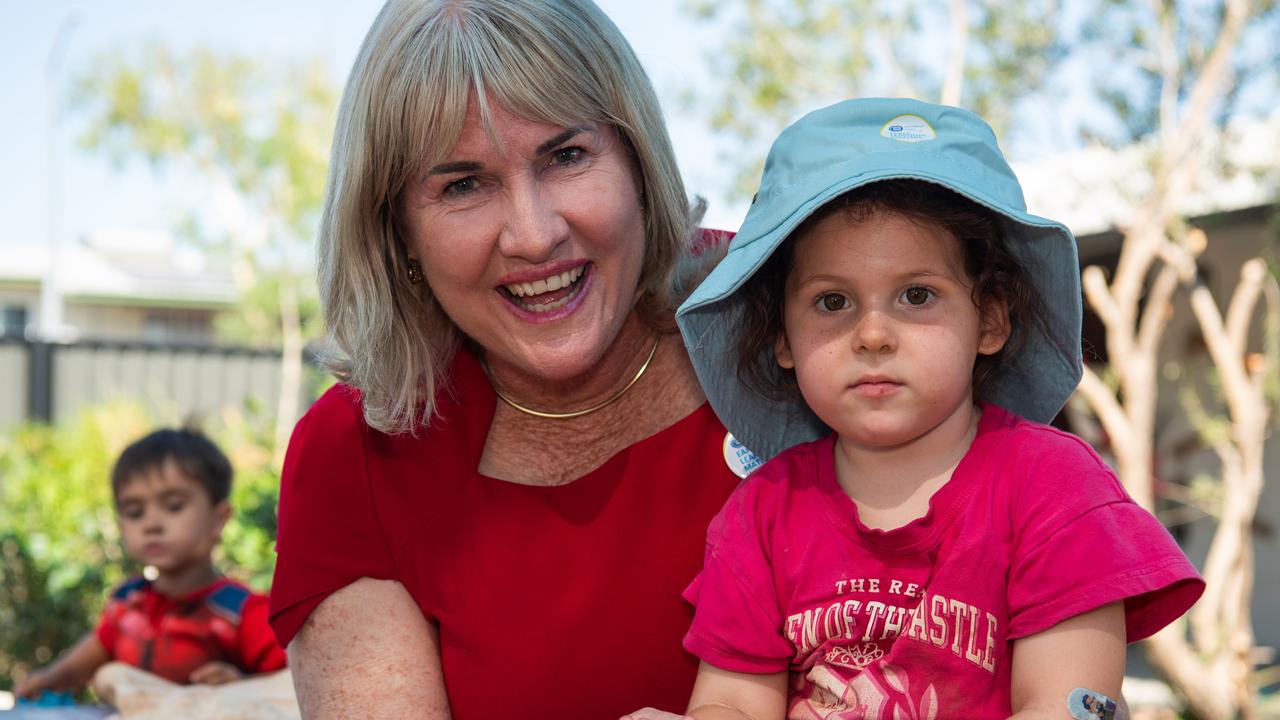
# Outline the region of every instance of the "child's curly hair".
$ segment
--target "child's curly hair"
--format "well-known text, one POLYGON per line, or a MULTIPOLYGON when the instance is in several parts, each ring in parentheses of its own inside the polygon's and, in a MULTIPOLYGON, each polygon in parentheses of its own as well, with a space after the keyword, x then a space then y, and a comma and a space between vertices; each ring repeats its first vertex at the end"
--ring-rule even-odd
POLYGON ((799 396, 794 370, 783 370, 774 361, 774 349, 783 329, 783 307, 786 280, 793 266, 793 239, 836 212, 842 212, 850 223, 863 222, 878 212, 896 214, 918 223, 943 228, 959 241, 966 275, 973 284, 972 301, 981 310, 990 300, 1002 300, 1007 304, 1013 333, 999 353, 977 356, 973 373, 974 399, 984 401, 984 394, 1001 364, 1022 342, 1025 326, 1044 322, 1041 302, 1025 271, 1004 245, 1003 219, 998 214, 940 185, 921 180, 897 179, 877 182, 856 188, 827 203, 799 225, 739 291, 744 303, 737 369, 738 378, 753 390, 773 399, 793 399, 799 396))

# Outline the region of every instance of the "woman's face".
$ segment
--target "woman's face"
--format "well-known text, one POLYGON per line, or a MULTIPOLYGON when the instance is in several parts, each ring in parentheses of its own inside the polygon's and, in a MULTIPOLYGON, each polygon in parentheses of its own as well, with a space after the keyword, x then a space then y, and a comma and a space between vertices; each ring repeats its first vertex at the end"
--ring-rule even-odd
POLYGON ((408 254, 420 262, 433 295, 456 325, 483 348, 494 371, 516 371, 547 380, 569 380, 593 367, 618 334, 634 303, 644 255, 644 222, 633 162, 612 127, 588 123, 569 128, 530 121, 492 106, 493 133, 486 132, 473 97, 458 144, 444 160, 413 180, 401 197, 408 254))

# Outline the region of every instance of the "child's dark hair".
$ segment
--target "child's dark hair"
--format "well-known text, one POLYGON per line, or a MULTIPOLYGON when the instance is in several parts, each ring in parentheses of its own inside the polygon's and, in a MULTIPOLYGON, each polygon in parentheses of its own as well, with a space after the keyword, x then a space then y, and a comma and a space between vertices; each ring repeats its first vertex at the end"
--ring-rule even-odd
POLYGON ((975 400, 981 401, 1003 358, 1015 351, 1022 340, 1021 327, 1042 322, 1043 313, 1038 295, 1024 270, 1005 246, 1000 215, 940 185, 918 180, 896 179, 872 183, 850 191, 823 206, 801 224, 739 291, 745 303, 737 371, 740 381, 765 396, 777 399, 790 399, 799 396, 794 371, 784 370, 773 361, 775 344, 783 331, 783 304, 786 280, 793 264, 793 239, 832 214, 842 212, 850 222, 862 222, 879 212, 897 214, 916 222, 940 226, 950 232, 958 241, 963 254, 964 271, 973 283, 972 300, 981 310, 989 300, 1000 299, 1007 303, 1013 333, 1002 349, 993 355, 979 355, 974 365, 973 382, 975 400))
POLYGON ((223 452, 200 431, 185 428, 156 430, 126 447, 117 460, 111 473, 112 496, 118 496, 121 487, 139 475, 159 470, 170 458, 184 474, 200 483, 209 494, 211 503, 215 505, 227 499, 230 492, 233 473, 231 463, 223 452))

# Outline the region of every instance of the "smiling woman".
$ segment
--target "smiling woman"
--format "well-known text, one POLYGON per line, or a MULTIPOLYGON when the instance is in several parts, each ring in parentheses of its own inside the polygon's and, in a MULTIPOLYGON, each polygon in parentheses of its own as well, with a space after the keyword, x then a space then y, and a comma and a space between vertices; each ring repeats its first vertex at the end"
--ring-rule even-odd
POLYGON ((570 720, 617 716, 642 702, 680 710, 688 696, 697 665, 680 647, 690 614, 680 595, 700 567, 706 524, 739 479, 725 462, 726 432, 706 403, 674 325, 674 308, 720 237, 696 229, 652 88, 630 48, 610 21, 589 0, 391 0, 374 23, 351 75, 340 110, 319 247, 319 277, 329 335, 328 366, 343 382, 319 400, 295 430, 284 472, 272 623, 289 652, 301 706, 306 717, 490 718, 508 712, 570 720))

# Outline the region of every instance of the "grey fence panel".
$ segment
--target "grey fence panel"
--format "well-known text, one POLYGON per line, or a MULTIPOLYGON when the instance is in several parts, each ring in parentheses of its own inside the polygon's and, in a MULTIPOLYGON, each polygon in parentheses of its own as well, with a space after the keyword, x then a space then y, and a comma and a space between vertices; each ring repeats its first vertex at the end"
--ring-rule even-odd
POLYGON ((254 407, 257 412, 274 415, 279 384, 279 355, 274 352, 230 347, 170 346, 94 341, 64 344, 41 344, 13 338, 0 338, 0 428, 29 419, 69 422, 87 406, 108 402, 128 401, 141 403, 156 420, 171 421, 220 414, 224 409, 254 407), (32 376, 32 362, 49 357, 49 378, 43 382, 32 376), (44 407, 38 400, 51 399, 44 407))
POLYGON ((30 355, 25 344, 17 342, 0 343, 0 428, 9 427, 20 422, 26 418, 28 411, 28 397, 30 355))

